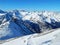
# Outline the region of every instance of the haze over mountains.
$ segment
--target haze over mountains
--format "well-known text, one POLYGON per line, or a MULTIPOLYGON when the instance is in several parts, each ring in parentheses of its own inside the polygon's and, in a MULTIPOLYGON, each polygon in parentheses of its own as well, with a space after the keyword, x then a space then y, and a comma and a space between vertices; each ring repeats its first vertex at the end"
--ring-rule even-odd
POLYGON ((6 11, 0 10, 0 40, 4 40, 16 37, 19 37, 32 34, 36 33, 40 33, 44 31, 48 31, 52 29, 60 28, 60 13, 58 12, 42 11, 38 12, 38 11, 29 12, 29 11, 22 10, 18 10, 6 11))

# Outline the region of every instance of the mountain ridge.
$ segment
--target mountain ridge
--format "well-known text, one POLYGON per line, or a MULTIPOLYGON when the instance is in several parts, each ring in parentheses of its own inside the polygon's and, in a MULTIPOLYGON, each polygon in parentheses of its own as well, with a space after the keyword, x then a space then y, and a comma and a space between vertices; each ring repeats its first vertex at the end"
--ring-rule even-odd
POLYGON ((36 33, 40 33, 46 30, 48 30, 48 31, 52 29, 60 28, 60 17, 59 19, 60 13, 55 12, 57 13, 53 12, 44 11, 40 12, 36 11, 37 12, 33 11, 34 12, 22 11, 17 10, 9 11, 5 11, 7 12, 0 10, 1 11, 0 14, 0 27, 1 31, 0 29, 1 34, 0 32, 1 37, 0 35, 0 40, 4 40, 17 37, 23 36, 36 33), (6 33, 7 32, 9 33, 6 33))

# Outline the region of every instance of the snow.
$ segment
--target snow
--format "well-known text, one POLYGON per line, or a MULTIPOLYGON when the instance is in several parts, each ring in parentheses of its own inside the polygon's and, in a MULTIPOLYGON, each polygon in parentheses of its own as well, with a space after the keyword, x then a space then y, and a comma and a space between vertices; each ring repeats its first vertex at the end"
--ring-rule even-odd
POLYGON ((0 16, 5 15, 5 13, 0 13, 0 16))
POLYGON ((22 19, 25 20, 29 20, 34 22, 41 21, 39 22, 45 21, 49 23, 51 23, 51 19, 53 19, 57 22, 60 22, 60 16, 59 18, 60 14, 60 13, 56 14, 58 12, 52 12, 45 11, 43 12, 44 11, 40 12, 35 11, 37 12, 19 12, 23 15, 24 15, 22 19), (27 15, 26 16, 26 14, 27 14, 27 15), (46 19, 43 19, 44 18, 46 19))
POLYGON ((47 33, 46 31, 44 35, 44 33, 42 34, 36 34, 25 36, 18 38, 14 40, 12 40, 8 42, 6 42, 0 45, 59 45, 60 43, 60 34, 59 36, 60 32, 60 29, 54 29, 54 31, 47 33))
POLYGON ((19 11, 21 12, 19 13, 23 16, 25 16, 29 13, 27 12, 19 11))
POLYGON ((22 18, 23 20, 27 20, 37 23, 37 21, 41 21, 39 15, 38 17, 37 13, 31 12, 29 13, 27 14, 29 15, 27 15, 22 18))
POLYGON ((9 22, 7 22, 5 23, 0 25, 0 38, 1 38, 11 33, 10 30, 7 30, 9 22))

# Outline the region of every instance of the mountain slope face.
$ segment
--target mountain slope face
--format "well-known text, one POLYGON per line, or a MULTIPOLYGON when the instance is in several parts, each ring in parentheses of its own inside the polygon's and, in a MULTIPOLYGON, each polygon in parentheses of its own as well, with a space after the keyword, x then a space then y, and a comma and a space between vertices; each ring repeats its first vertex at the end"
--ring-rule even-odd
POLYGON ((33 12, 21 11, 23 10, 19 11, 18 10, 8 11, 4 11, 0 10, 0 40, 4 40, 16 37, 18 37, 22 36, 36 33, 40 33, 47 30, 48 31, 52 29, 59 28, 60 28, 60 16, 59 18, 60 14, 59 12, 55 12, 43 11, 39 12, 35 11, 37 12, 33 12))

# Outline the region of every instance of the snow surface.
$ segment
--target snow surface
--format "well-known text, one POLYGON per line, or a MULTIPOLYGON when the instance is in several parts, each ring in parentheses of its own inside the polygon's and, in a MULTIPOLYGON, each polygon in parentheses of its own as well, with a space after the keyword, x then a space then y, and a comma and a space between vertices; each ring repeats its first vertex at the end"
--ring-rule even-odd
POLYGON ((0 45, 60 45, 60 34, 59 36, 60 32, 60 29, 56 29, 53 31, 48 32, 50 33, 47 32, 39 34, 34 34, 26 36, 21 37, 14 40, 12 40, 8 42, 6 42, 0 45))

